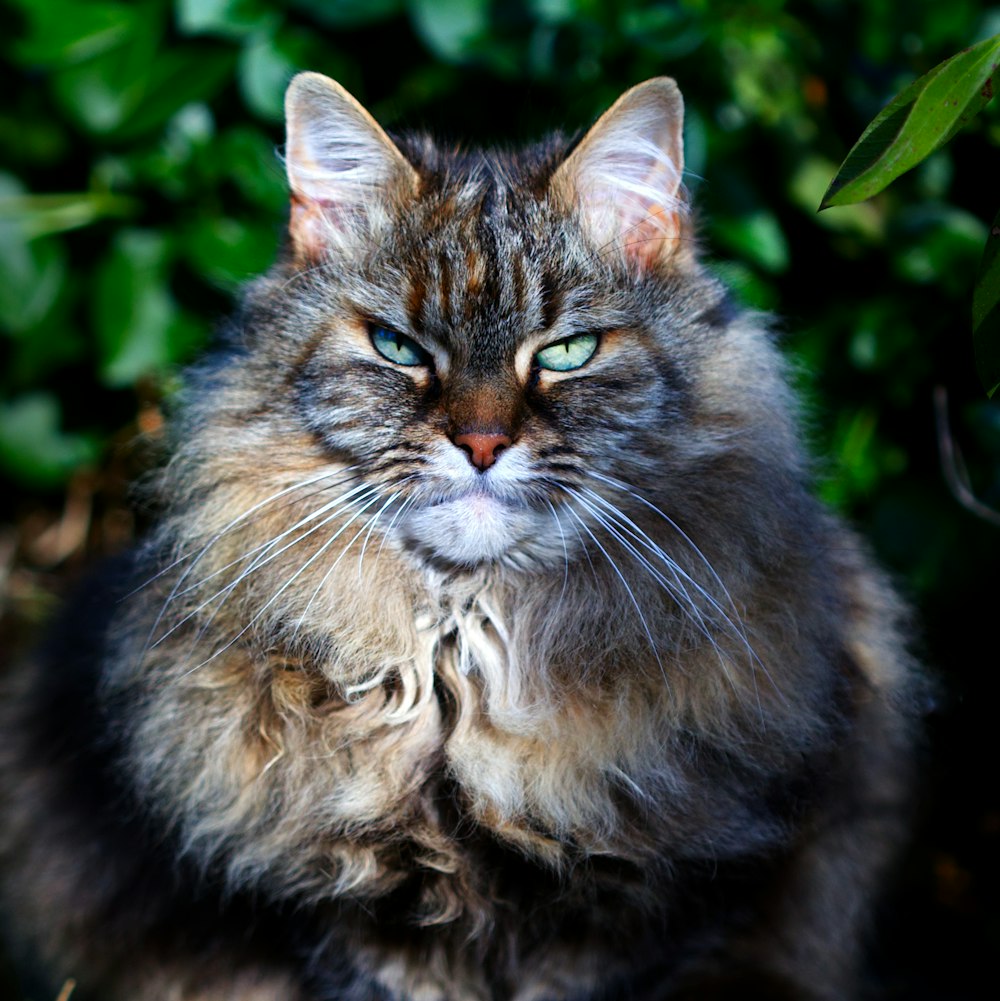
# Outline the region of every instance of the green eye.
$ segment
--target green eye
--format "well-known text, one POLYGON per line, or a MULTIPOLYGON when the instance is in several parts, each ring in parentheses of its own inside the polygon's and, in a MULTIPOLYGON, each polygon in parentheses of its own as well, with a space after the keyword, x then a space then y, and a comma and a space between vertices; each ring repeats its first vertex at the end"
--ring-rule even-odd
POLYGON ((549 345, 538 352, 534 358, 540 368, 555 371, 568 371, 580 368, 590 360, 597 350, 598 338, 596 334, 586 333, 568 337, 549 345))
POLYGON ((373 324, 370 329, 370 336, 373 346, 384 358, 398 365, 407 366, 428 365, 431 361, 426 351, 410 338, 396 331, 373 324))

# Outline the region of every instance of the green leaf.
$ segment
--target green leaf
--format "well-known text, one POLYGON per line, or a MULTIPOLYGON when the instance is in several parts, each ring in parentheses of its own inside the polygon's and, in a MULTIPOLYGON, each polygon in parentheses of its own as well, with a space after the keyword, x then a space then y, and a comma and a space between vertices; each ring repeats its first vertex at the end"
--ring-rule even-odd
POLYGON ((967 295, 970 277, 975 271, 988 230, 981 219, 954 206, 932 202, 903 208, 895 213, 889 235, 897 249, 891 262, 894 271, 908 281, 933 285, 939 294, 946 293, 958 297, 967 295))
POLYGON ((143 7, 149 16, 130 25, 128 36, 120 44, 84 62, 63 69, 53 76, 53 91, 64 112, 89 131, 98 134, 113 132, 143 103, 150 69, 162 41, 163 19, 154 8, 143 7))
POLYGON ((0 223, 0 327, 13 336, 24 335, 41 323, 50 313, 64 287, 67 270, 63 248, 55 241, 28 241, 12 225, 0 223))
POLYGON ((30 0, 14 0, 24 13, 27 23, 26 37, 16 42, 13 47, 13 54, 18 63, 56 67, 69 65, 89 59, 124 43, 145 14, 141 5, 118 3, 78 2, 74 0, 50 0, 44 3, 30 0))
POLYGON ((487 33, 490 22, 490 0, 410 0, 409 7, 414 27, 433 54, 446 61, 459 61, 468 53, 473 44, 487 33))
POLYGON ((735 261, 724 261, 722 262, 712 262, 709 267, 711 273, 733 291, 741 302, 755 309, 772 310, 779 306, 778 296, 773 286, 767 281, 762 279, 748 265, 735 261))
POLYGON ((821 201, 820 209, 862 201, 882 191, 890 182, 919 163, 946 142, 988 103, 1000 82, 997 71, 1000 64, 1000 34, 961 52, 935 67, 904 90, 871 122, 841 166, 821 201))
POLYGON ((789 181, 789 192, 793 201, 810 215, 811 220, 816 224, 835 233, 849 234, 862 239, 866 242, 875 242, 882 238, 886 226, 884 208, 877 203, 861 203, 845 206, 837 213, 815 214, 815 207, 825 188, 834 166, 832 161, 817 155, 806 155, 789 181))
POLYGON ((91 435, 66 433, 60 429, 61 415, 58 401, 52 394, 39 392, 27 394, 0 406, 0 467, 12 474, 20 481, 37 486, 56 486, 65 480, 74 469, 96 457, 98 449, 97 441, 91 435))
POLYGON ((993 397, 1000 388, 1000 212, 993 222, 983 255, 976 282, 973 301, 973 332, 977 372, 989 396, 993 397))
POLYGON ((285 90, 291 78, 300 67, 279 45, 274 37, 266 33, 259 33, 243 50, 239 59, 239 72, 240 90, 249 109, 264 119, 279 122, 283 118, 285 90))
POLYGON ((248 200, 264 208, 276 219, 286 210, 289 195, 284 173, 273 142, 260 131, 251 127, 237 126, 224 133, 214 145, 212 153, 220 175, 231 180, 248 200))
POLYGON ((177 112, 190 103, 209 102, 232 77, 235 60, 235 53, 214 49, 208 50, 192 46, 168 50, 157 56, 149 66, 140 103, 133 109, 115 132, 115 139, 129 139, 160 127, 170 120, 177 112))
POLYGON ((12 206, 23 207, 30 199, 19 180, 10 175, 0 173, 0 328, 10 335, 24 335, 43 321, 51 312, 64 286, 67 270, 62 246, 55 240, 36 240, 24 216, 11 211, 12 206))
POLYGON ((236 53, 210 43, 192 43, 185 45, 164 45, 164 23, 157 6, 149 9, 149 17, 133 25, 126 42, 80 64, 63 69, 53 76, 53 90, 65 114, 93 134, 112 135, 118 140, 129 139, 162 126, 187 103, 209 100, 232 76, 236 53))
POLYGON ((239 38, 260 28, 263 23, 274 18, 274 14, 266 13, 257 0, 178 0, 176 7, 177 26, 181 33, 189 35, 212 34, 229 38, 239 38))
POLYGON ((251 223, 230 218, 210 218, 199 221, 183 233, 183 244, 191 264, 211 283, 229 292, 233 292, 251 277, 265 270, 273 263, 279 240, 279 229, 268 219, 251 223))
POLYGON ((134 199, 105 192, 85 192, 81 193, 0 195, 0 225, 10 222, 16 223, 29 239, 53 234, 89 225, 103 218, 126 215, 136 207, 137 203, 134 199))
POLYGON ((789 262, 789 248, 783 232, 775 216, 764 210, 758 210, 748 214, 720 221, 714 228, 720 241, 729 249, 767 272, 780 273, 787 269, 789 262))
POLYGON ((129 385, 142 376, 179 360, 199 337, 201 329, 181 313, 168 285, 167 272, 174 255, 165 235, 151 230, 127 229, 117 235, 113 249, 100 267, 92 301, 93 317, 101 352, 100 367, 101 379, 107 386, 118 387, 129 385))

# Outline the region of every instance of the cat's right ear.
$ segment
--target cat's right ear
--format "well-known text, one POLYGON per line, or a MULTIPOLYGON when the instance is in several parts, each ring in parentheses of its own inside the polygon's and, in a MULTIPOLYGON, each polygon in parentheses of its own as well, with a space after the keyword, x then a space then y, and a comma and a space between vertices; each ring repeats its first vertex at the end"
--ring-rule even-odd
POLYGON ((285 157, 291 196, 290 236, 297 259, 317 261, 333 250, 349 250, 377 226, 390 200, 417 191, 417 173, 369 113, 340 85, 322 74, 307 72, 293 77, 285 96, 287 138, 285 157))
POLYGON ((688 245, 688 211, 681 183, 683 168, 683 101, 676 83, 668 77, 653 78, 628 90, 598 120, 552 176, 551 191, 564 206, 575 212, 596 245, 611 252, 616 247, 630 264, 642 270, 676 258, 688 245))

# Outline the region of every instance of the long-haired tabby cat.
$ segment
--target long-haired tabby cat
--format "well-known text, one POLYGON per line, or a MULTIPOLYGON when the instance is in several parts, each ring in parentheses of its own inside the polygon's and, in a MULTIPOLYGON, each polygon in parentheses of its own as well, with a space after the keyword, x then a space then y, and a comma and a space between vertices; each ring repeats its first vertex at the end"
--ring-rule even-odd
POLYGON ((10 683, 3 729, 4 884, 10 926, 48 974, 74 977, 86 996, 127 1001, 477 1001, 705 997, 845 999, 857 995, 871 901, 900 833, 909 780, 917 674, 904 652, 898 602, 853 535, 813 500, 781 359, 760 319, 740 312, 698 261, 682 184, 682 100, 673 80, 655 78, 628 91, 573 148, 556 137, 516 155, 446 150, 421 135, 393 142, 353 98, 326 77, 300 74, 287 96, 290 241, 277 266, 250 286, 220 352, 190 375, 173 424, 174 455, 157 482, 163 516, 153 537, 71 607, 45 650, 10 683))

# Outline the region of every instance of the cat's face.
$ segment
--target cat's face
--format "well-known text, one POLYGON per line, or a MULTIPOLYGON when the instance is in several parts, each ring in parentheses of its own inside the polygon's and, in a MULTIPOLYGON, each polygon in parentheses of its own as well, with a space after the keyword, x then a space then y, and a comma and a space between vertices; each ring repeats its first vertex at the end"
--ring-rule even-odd
POLYGON ((296 382, 304 416, 330 449, 363 463, 367 480, 385 487, 385 521, 410 550, 433 562, 476 564, 501 558, 517 564, 561 562, 585 530, 564 507, 563 487, 594 488, 591 472, 617 476, 660 454, 665 423, 675 419, 683 384, 649 320, 612 273, 575 252, 557 214, 536 206, 487 206, 492 177, 477 185, 473 203, 442 213, 440 204, 414 205, 411 219, 397 221, 392 236, 337 295, 343 314, 317 341, 296 382))
POLYGON ((471 566, 499 560, 517 566, 562 564, 591 534, 601 477, 636 485, 654 468, 659 476, 685 407, 685 359, 694 349, 689 331, 719 300, 716 288, 687 274, 681 195, 680 97, 671 81, 652 81, 631 91, 609 111, 568 157, 555 145, 517 156, 443 155, 421 140, 395 146, 349 95, 324 78, 306 73, 290 88, 288 166, 293 193, 291 278, 281 287, 285 302, 275 308, 296 349, 286 352, 289 405, 330 454, 358 469, 371 490, 358 495, 374 532, 386 532, 425 562, 471 566))

